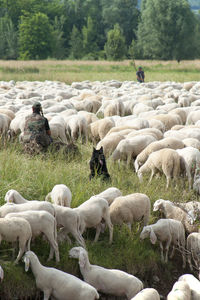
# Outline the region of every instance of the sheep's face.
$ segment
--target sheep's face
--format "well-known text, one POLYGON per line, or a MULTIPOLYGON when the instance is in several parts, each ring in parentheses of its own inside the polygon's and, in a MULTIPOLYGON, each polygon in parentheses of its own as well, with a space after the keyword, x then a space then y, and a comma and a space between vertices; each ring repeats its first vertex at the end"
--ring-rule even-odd
POLYGON ((82 250, 85 250, 81 247, 74 247, 69 251, 69 255, 71 258, 75 258, 78 259, 80 254, 82 250))
POLYGON ((4 200, 6 201, 4 202, 11 203, 13 202, 14 195, 13 197, 14 190, 9 190, 6 194, 4 200))
POLYGON ((150 233, 151 230, 149 226, 144 226, 144 227, 140 235, 140 239, 142 240, 148 237, 149 237, 150 233))
POLYGON ((159 200, 156 200, 153 206, 153 211, 157 211, 161 209, 163 201, 162 199, 157 199, 159 200))

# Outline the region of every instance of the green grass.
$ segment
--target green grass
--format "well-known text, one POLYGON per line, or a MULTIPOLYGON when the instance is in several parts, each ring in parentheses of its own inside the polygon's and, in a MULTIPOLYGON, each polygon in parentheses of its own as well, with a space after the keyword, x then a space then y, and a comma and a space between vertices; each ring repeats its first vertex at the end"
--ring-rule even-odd
MULTIPOLYGON (((135 81, 136 79, 136 70, 133 61, 107 62, 109 61, 61 61, 48 60, 44 61, 0 61, 0 81, 8 81, 12 80, 19 81, 25 81, 23 80, 33 81, 37 80, 42 81, 48 80, 65 82, 69 84, 76 81, 82 81, 86 80, 95 81, 105 81, 114 79, 121 81, 128 81, 126 80, 135 81)), ((136 69, 139 65, 143 66, 145 73, 145 82, 156 81, 175 81, 179 82, 192 81, 199 81, 200 62, 199 60, 191 61, 182 61, 178 63, 175 61, 146 61, 136 60, 135 63, 136 69)))
MULTIPOLYGON (((9 144, 6 147, 1 144, 0 159, 0 172, 1 176, 0 199, 0 205, 4 204, 4 197, 6 192, 10 189, 15 189, 21 193, 25 198, 31 200, 35 199, 44 200, 45 196, 52 188, 55 184, 62 183, 67 185, 72 190, 72 207, 76 207, 93 195, 101 192, 110 186, 114 186, 120 189, 124 195, 132 193, 139 192, 147 194, 151 200, 152 204, 159 198, 168 199, 174 201, 179 201, 196 200, 197 196, 192 191, 188 192, 188 186, 182 187, 182 179, 176 188, 171 185, 167 191, 165 189, 166 181, 164 177, 158 179, 154 179, 150 185, 147 182, 148 177, 144 178, 144 182, 140 184, 137 177, 131 168, 127 168, 122 165, 114 164, 109 158, 107 161, 108 169, 113 182, 104 182, 100 178, 89 181, 89 161, 92 150, 92 144, 84 145, 78 143, 80 153, 71 158, 67 158, 61 153, 41 155, 34 157, 30 157, 23 154, 21 146, 17 143, 9 144)), ((171 261, 168 266, 161 263, 160 256, 160 252, 159 245, 151 245, 150 240, 139 241, 138 225, 135 223, 131 234, 125 226, 114 228, 114 238, 112 246, 108 244, 109 235, 108 230, 101 234, 98 243, 93 243, 95 232, 93 229, 87 231, 84 235, 91 263, 96 264, 110 268, 118 268, 134 274, 145 281, 162 270, 162 267, 165 271, 160 277, 169 276, 171 269, 176 268, 171 261)), ((3 299, 22 299, 23 297, 36 295, 35 281, 31 272, 25 273, 23 261, 15 267, 12 262, 14 259, 12 245, 7 243, 3 242, 0 248, 0 263, 5 271, 5 279, 1 285, 0 296, 3 299)), ((68 251, 76 244, 69 245, 64 242, 59 246, 61 262, 57 264, 53 261, 47 262, 49 251, 49 245, 39 237, 30 247, 38 256, 42 264, 49 266, 56 267, 74 275, 80 276, 79 268, 77 261, 68 257, 68 251)), ((155 222, 158 218, 158 214, 151 213, 151 223, 155 222)))

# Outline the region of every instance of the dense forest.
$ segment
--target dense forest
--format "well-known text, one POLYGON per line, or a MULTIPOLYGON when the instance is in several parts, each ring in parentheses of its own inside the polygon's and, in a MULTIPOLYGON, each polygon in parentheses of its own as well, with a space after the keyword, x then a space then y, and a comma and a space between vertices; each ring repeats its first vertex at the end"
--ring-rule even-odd
POLYGON ((200 57, 200 19, 198 15, 193 13, 190 6, 197 6, 200 1, 172 0, 142 0, 139 7, 137 0, 0 0, 0 59, 18 59, 22 60, 54 58, 57 59, 87 59, 96 60, 100 59, 119 60, 126 58, 155 59, 174 59, 178 61, 185 59, 192 59, 200 57))

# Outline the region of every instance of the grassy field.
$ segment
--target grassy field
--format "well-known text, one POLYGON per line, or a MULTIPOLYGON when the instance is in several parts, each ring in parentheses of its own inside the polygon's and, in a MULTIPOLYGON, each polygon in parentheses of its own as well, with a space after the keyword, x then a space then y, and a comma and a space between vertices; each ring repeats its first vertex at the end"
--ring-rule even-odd
MULTIPOLYGON (((166 183, 165 178, 154 179, 149 186, 146 177, 141 185, 132 168, 126 168, 122 166, 114 165, 112 161, 108 160, 108 169, 113 182, 104 182, 100 179, 89 180, 89 162, 92 150, 92 144, 83 145, 78 143, 79 153, 72 157, 65 157, 62 153, 48 154, 44 156, 30 157, 22 153, 21 146, 16 142, 0 146, 0 204, 4 203, 5 193, 10 189, 16 189, 27 199, 35 199, 44 200, 45 196, 55 184, 62 183, 67 185, 72 191, 72 208, 77 206, 95 194, 99 193, 109 187, 114 186, 120 189, 124 195, 137 192, 144 193, 148 195, 152 203, 159 198, 168 199, 174 201, 180 201, 197 200, 198 198, 192 191, 188 191, 188 184, 184 188, 181 178, 177 186, 172 186, 166 191, 165 187, 166 183)), ((167 265, 163 264, 160 259, 159 245, 151 245, 149 240, 139 242, 138 225, 135 225, 131 234, 125 226, 114 229, 114 239, 112 245, 108 245, 108 231, 100 235, 100 240, 95 245, 92 241, 95 234, 95 230, 90 230, 84 235, 91 263, 100 265, 110 268, 118 268, 134 274, 143 280, 146 286, 153 286, 153 276, 157 275, 161 280, 156 285, 161 294, 166 294, 178 276, 185 272, 181 267, 181 259, 179 255, 167 265)), ((98 61, 94 62, 76 61, 50 61, 0 61, 0 80, 7 81, 12 80, 19 81, 52 80, 65 82, 69 84, 75 81, 89 80, 94 81, 99 80, 103 81, 114 79, 122 81, 127 80, 135 80, 135 70, 132 62, 128 61, 120 62, 104 62, 98 61)), ((29 296, 35 299, 39 294, 35 287, 35 282, 31 270, 26 274, 24 270, 24 265, 21 261, 16 267, 11 263, 14 259, 12 245, 3 242, 0 249, 0 264, 4 267, 5 277, 0 288, 0 298, 5 300, 24 299, 29 296)), ((179 63, 170 61, 163 62, 159 61, 136 61, 136 66, 143 65, 147 81, 175 81, 182 82, 199 80, 200 61, 184 61, 179 63)), ((59 246, 61 261, 58 265, 53 261, 47 263, 49 248, 48 244, 41 239, 37 239, 30 248, 36 253, 43 264, 56 267, 70 273, 80 276, 78 265, 77 261, 68 258, 68 250, 76 244, 69 245, 65 243, 59 246)), ((158 218, 158 214, 152 214, 150 222, 155 222, 158 218)))
MULTIPOLYGON (((61 153, 53 154, 49 153, 44 156, 30 157, 22 153, 21 146, 16 143, 1 147, 0 156, 0 171, 1 177, 0 204, 4 204, 4 197, 6 192, 10 189, 15 189, 21 193, 25 198, 31 200, 35 199, 44 200, 45 196, 52 188, 55 184, 62 183, 66 184, 72 191, 72 207, 76 207, 91 196, 100 192, 111 186, 118 187, 124 195, 136 192, 146 193, 150 198, 152 203, 159 198, 168 199, 175 201, 180 201, 197 200, 196 196, 192 191, 188 192, 188 184, 183 190, 183 184, 180 179, 179 185, 175 187, 171 185, 167 191, 165 190, 166 178, 154 179, 151 185, 148 185, 147 177, 141 185, 137 177, 131 168, 115 165, 112 161, 108 159, 108 169, 113 182, 105 182, 100 179, 94 179, 89 182, 89 161, 91 154, 92 144, 84 145, 78 143, 79 153, 73 157, 66 157, 61 153)), ((165 285, 167 280, 170 287, 175 279, 171 274, 172 270, 178 272, 180 276, 184 271, 175 264, 171 260, 168 265, 163 264, 160 259, 160 251, 158 245, 152 246, 149 240, 139 242, 138 225, 135 225, 131 234, 125 226, 114 229, 114 240, 112 245, 108 245, 108 231, 100 235, 100 240, 95 244, 92 242, 95 234, 95 230, 90 230, 84 235, 91 263, 101 265, 110 268, 118 268, 129 272, 136 275, 144 281, 146 285, 151 285, 153 276, 156 275, 160 278, 159 287, 161 293, 165 293, 169 287, 165 285)), ((21 261, 18 266, 13 266, 13 248, 3 241, 0 251, 0 263, 3 267, 5 272, 5 279, 1 285, 0 294, 1 299, 24 299, 25 296, 31 296, 34 298, 36 294, 35 284, 31 270, 26 274, 24 271, 24 265, 21 261)), ((53 266, 75 275, 80 276, 78 265, 77 261, 68 258, 68 250, 76 244, 69 245, 65 242, 59 246, 60 251, 61 261, 58 265, 53 261, 47 263, 47 259, 49 251, 49 247, 47 243, 41 239, 37 239, 35 243, 32 244, 31 248, 37 254, 44 265, 53 266)), ((158 218, 158 214, 152 214, 151 218, 151 222, 155 222, 158 218)), ((178 255, 175 261, 182 265, 180 255, 178 255)))
POLYGON ((104 81, 113 79, 121 81, 127 81, 125 80, 136 81, 136 74, 135 65, 137 69, 140 65, 144 67, 145 75, 145 82, 154 81, 174 81, 178 82, 193 81, 199 81, 200 64, 200 60, 188 61, 182 61, 178 63, 175 61, 142 61, 136 60, 134 65, 133 61, 112 62, 104 61, 62 61, 46 60, 44 61, 0 61, 0 80, 7 81, 11 80, 20 81, 28 80, 29 81, 43 81, 45 80, 60 81, 70 84, 76 81, 82 81, 86 80, 95 81, 104 81))

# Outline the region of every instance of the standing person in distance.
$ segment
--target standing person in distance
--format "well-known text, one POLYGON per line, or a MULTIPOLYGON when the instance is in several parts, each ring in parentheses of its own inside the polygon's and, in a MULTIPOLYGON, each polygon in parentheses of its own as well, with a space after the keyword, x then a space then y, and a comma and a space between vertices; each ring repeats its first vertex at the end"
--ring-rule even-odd
POLYGON ((136 71, 137 81, 141 83, 144 82, 145 75, 143 70, 142 67, 139 67, 137 73, 136 71))

